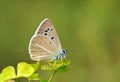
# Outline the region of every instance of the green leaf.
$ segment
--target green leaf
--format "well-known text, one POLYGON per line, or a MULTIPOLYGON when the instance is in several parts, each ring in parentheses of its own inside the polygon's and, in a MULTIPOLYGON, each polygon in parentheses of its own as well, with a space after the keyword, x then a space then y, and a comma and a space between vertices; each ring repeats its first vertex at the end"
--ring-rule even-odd
POLYGON ((39 60, 37 63, 33 64, 30 65, 34 68, 35 71, 39 69, 40 64, 39 60))
POLYGON ((31 65, 24 62, 20 62, 17 67, 17 77, 28 77, 32 75, 33 74, 35 70, 34 69, 31 65))
POLYGON ((71 63, 70 62, 69 60, 60 60, 56 61, 53 61, 49 63, 49 66, 51 66, 53 70, 56 70, 62 66, 67 66, 71 63))
POLYGON ((68 60, 64 60, 63 62, 65 66, 68 66, 71 62, 68 60))
POLYGON ((68 66, 63 65, 55 70, 58 72, 64 73, 70 70, 70 68, 66 67, 68 66))
POLYGON ((41 79, 40 82, 49 82, 47 80, 43 79, 41 79))
POLYGON ((64 68, 64 72, 65 71, 69 70, 67 68, 68 64, 69 66, 70 62, 69 60, 60 60, 56 61, 57 60, 50 62, 49 61, 48 65, 42 65, 41 68, 43 70, 49 71, 52 70, 57 70, 61 68, 63 71, 63 67, 65 67, 66 67, 66 69, 64 68))
POLYGON ((29 77, 28 76, 29 81, 32 80, 40 80, 39 75, 40 74, 35 73, 33 74, 29 77))
POLYGON ((4 68, 1 73, 0 76, 0 82, 4 82, 4 81, 12 79, 16 77, 15 70, 13 66, 9 66, 5 68, 4 68))
POLYGON ((52 67, 48 65, 42 65, 41 68, 42 70, 46 70, 47 71, 52 70, 52 67))

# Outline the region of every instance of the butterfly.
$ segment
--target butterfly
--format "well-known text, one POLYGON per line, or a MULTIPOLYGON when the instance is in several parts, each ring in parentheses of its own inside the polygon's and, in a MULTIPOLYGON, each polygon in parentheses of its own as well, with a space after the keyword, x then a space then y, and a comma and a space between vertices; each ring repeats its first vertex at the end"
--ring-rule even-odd
POLYGON ((29 53, 32 60, 39 61, 43 61, 41 60, 46 61, 59 60, 61 58, 65 58, 66 54, 66 50, 62 49, 60 41, 57 33, 51 21, 47 18, 43 20, 40 24, 35 32, 35 33, 32 37, 29 43, 29 53))

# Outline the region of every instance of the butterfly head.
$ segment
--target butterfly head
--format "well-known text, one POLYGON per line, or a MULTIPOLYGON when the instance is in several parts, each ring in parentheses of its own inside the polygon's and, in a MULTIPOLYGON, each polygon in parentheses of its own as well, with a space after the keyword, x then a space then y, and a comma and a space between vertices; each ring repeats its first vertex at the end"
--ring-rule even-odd
POLYGON ((59 60, 61 58, 65 58, 66 56, 66 50, 64 49, 63 48, 57 56, 56 55, 56 60, 59 60))

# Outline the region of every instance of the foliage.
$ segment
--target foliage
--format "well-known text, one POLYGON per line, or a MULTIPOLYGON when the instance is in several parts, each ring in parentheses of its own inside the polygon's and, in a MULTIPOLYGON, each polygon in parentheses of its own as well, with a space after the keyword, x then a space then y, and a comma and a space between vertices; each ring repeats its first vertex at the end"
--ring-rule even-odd
POLYGON ((15 69, 13 66, 8 66, 3 69, 0 74, 0 82, 16 82, 12 79, 19 79, 23 77, 28 79, 28 82, 30 82, 32 80, 39 80, 41 82, 51 82, 51 81, 53 78, 56 72, 57 74, 57 72, 60 73, 66 72, 71 68, 68 68, 68 66, 70 63, 70 61, 68 60, 60 60, 58 61, 54 61, 50 62, 45 65, 41 65, 41 70, 46 71, 53 71, 53 73, 49 79, 49 80, 44 79, 39 77, 39 74, 35 71, 39 70, 40 64, 40 62, 38 62, 34 64, 29 64, 25 62, 22 62, 18 63, 16 72, 15 69))

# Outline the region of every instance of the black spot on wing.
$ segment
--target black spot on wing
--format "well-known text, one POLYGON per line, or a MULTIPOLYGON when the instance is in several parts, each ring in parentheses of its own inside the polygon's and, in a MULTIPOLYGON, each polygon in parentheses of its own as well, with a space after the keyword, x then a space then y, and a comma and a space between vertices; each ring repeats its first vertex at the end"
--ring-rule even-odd
POLYGON ((50 30, 48 27, 47 30, 50 30))
POLYGON ((51 40, 55 38, 53 37, 51 37, 51 40))
POLYGON ((45 32, 48 32, 48 30, 45 30, 45 32))
POLYGON ((44 33, 45 36, 47 36, 47 33, 44 33))
POLYGON ((53 29, 50 30, 53 31, 53 29))

